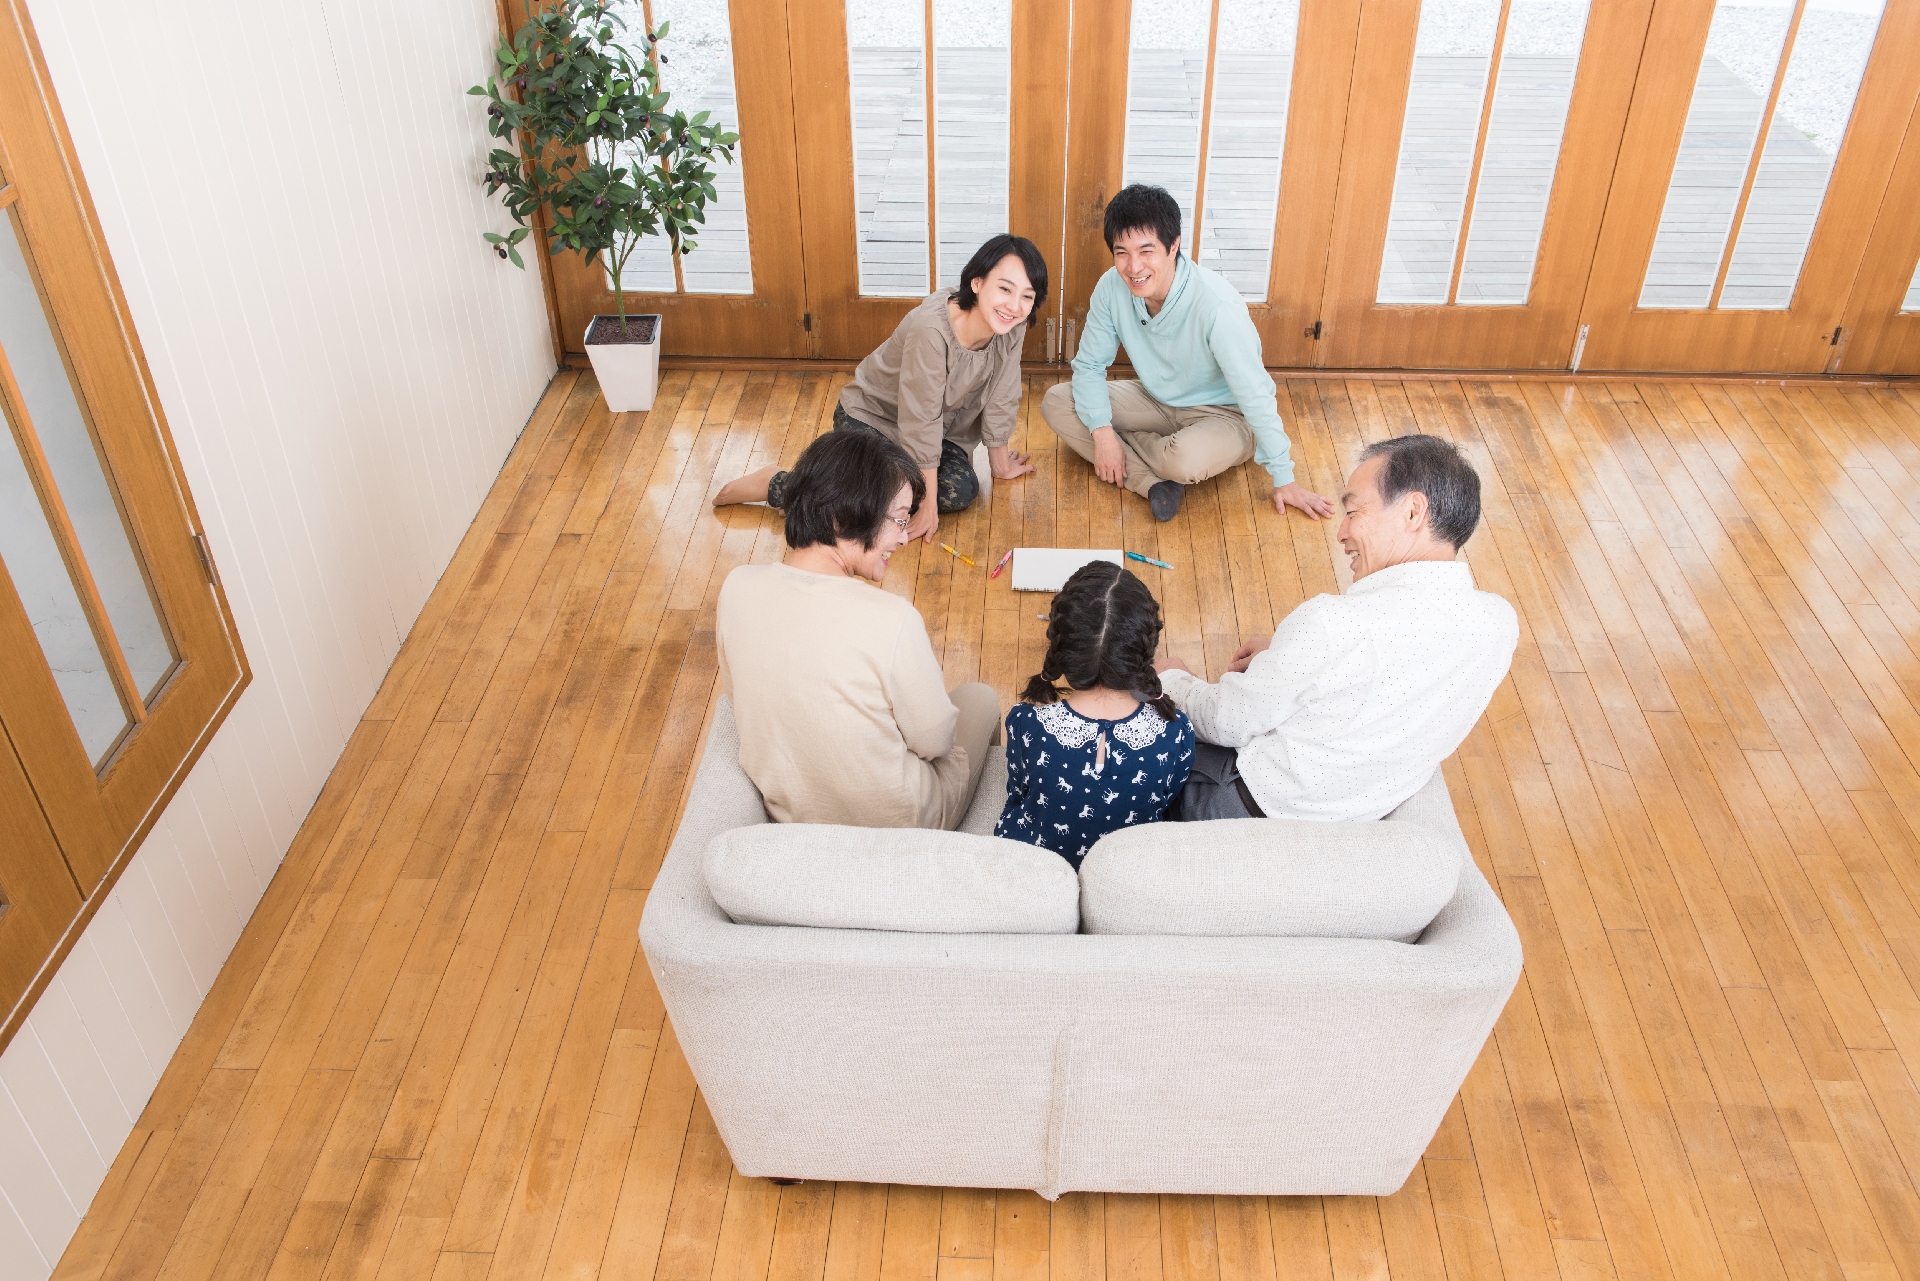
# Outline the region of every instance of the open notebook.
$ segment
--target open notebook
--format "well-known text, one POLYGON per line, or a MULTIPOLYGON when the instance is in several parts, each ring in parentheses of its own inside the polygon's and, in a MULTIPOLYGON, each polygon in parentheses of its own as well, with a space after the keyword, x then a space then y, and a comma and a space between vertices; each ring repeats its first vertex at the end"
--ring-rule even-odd
POLYGON ((1101 560, 1123 565, 1123 552, 1119 549, 1091 550, 1087 549, 1023 548, 1015 549, 1012 565, 1012 588, 1017 591, 1058 592, 1074 572, 1085 564, 1101 560))

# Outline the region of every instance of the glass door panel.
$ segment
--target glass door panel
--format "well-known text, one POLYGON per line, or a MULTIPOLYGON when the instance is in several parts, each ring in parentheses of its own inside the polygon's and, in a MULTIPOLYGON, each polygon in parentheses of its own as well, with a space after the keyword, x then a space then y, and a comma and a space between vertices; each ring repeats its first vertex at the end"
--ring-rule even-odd
POLYGON ((1300 0, 1220 0, 1204 172, 1205 198, 1196 235, 1196 261, 1223 274, 1249 304, 1267 301, 1300 17, 1300 0))
POLYGON ((1600 208, 1620 145, 1652 0, 1595 7, 1583 0, 1376 0, 1363 8, 1321 321, 1325 329, 1314 363, 1352 367, 1563 367, 1575 342, 1578 310, 1599 225, 1600 208))
MULTIPOLYGON (((739 120, 728 0, 628 0, 613 11, 626 22, 627 48, 636 56, 643 56, 645 23, 669 25, 660 66, 661 88, 671 95, 670 108, 691 115, 707 110, 713 119, 731 123, 739 120)), ((752 263, 741 158, 745 141, 735 146, 735 163, 718 165, 714 176, 715 198, 706 206, 706 224, 677 264, 664 237, 649 237, 630 259, 624 276, 635 291, 749 295, 753 293, 752 263)))
POLYGON ((1421 7, 1376 300, 1381 303, 1445 305, 1451 299, 1454 261, 1470 184, 1478 162, 1488 74, 1503 15, 1499 4, 1428 4, 1421 7))
MULTIPOLYGON (((795 357, 809 355, 792 109, 793 84, 785 0, 625 0, 618 7, 631 49, 641 49, 643 27, 669 24, 660 45, 662 88, 671 95, 669 109, 693 114, 703 109, 740 136, 733 163, 716 165, 714 196, 692 250, 675 260, 662 241, 639 248, 625 275, 628 312, 657 312, 663 316, 663 350, 671 354, 795 357)), ((548 258, 542 248, 565 348, 579 353, 592 316, 615 310, 610 281, 603 263, 585 264, 573 253, 548 258)))
MULTIPOLYGON (((90 761, 99 766, 131 724, 107 660, 19 450, 16 436, 0 445, 0 561, 37 640, 41 656, 58 687, 70 719, 90 761)), ((9 662, 32 662, 29 655, 15 654, 9 662)))
POLYGON ((955 283, 970 256, 988 239, 1009 230, 1012 0, 933 0, 935 216, 933 220, 936 248, 935 283, 955 283))
MULTIPOLYGON (((1032 238, 1054 268, 1059 252, 1059 177, 1065 116, 1065 24, 1039 0, 943 0, 905 5, 880 0, 849 0, 822 8, 794 28, 796 136, 823 140, 801 156, 809 299, 817 355, 860 359, 886 340, 905 313, 935 289, 956 287, 964 265, 987 238, 1008 231, 1032 238), (1015 162, 1016 137, 1024 162, 1015 162)), ((1027 354, 1041 359, 1046 316, 1033 317, 1027 354)))
POLYGON ((1525 304, 1528 300, 1572 98, 1589 8, 1588 0, 1513 0, 1501 39, 1500 64, 1475 186, 1474 202, 1453 301, 1463 304, 1525 304))
POLYGON ((1642 308, 1786 308, 1790 303, 1876 35, 1883 4, 1876 0, 1771 0, 1734 4, 1716 4, 1639 303, 1642 308))
POLYGON ((50 83, 23 28, 0 26, 0 328, 0 657, 0 723, 84 899, 108 882, 145 833, 247 682, 244 659, 134 337, 135 331, 86 199, 77 158, 65 147, 50 83))
MULTIPOLYGON (((71 551, 74 579, 102 603, 106 633, 93 645, 68 647, 76 658, 83 650, 115 652, 132 679, 131 696, 149 702, 172 669, 176 658, 104 466, 99 446, 47 313, 15 218, 10 214, 6 234, 0 232, 0 352, 18 398, 14 429, 16 445, 45 459, 51 491, 41 496, 42 517, 71 528, 76 545, 71 551)), ((31 508, 9 502, 0 520, 9 525, 31 523, 31 508)), ((4 467, 8 482, 27 479, 27 467, 17 451, 4 467)), ((29 568, 18 561, 9 561, 17 585, 29 568)))
POLYGON ((932 289, 928 211, 927 98, 924 7, 881 0, 847 0, 848 69, 857 218, 859 293, 864 296, 924 298, 932 289))
POLYGON ((1123 184, 1142 183, 1164 187, 1180 204, 1185 247, 1191 249, 1196 203, 1214 8, 1212 0, 1144 0, 1133 5, 1130 28, 1123 184))
POLYGON ((1592 368, 1818 373, 1839 362, 1850 300, 1920 86, 1911 55, 1920 44, 1920 17, 1911 5, 1886 6, 1883 0, 1720 0, 1715 5, 1661 0, 1655 9, 1623 150, 1634 162, 1623 164, 1611 191, 1582 320, 1589 329, 1583 364, 1592 368))

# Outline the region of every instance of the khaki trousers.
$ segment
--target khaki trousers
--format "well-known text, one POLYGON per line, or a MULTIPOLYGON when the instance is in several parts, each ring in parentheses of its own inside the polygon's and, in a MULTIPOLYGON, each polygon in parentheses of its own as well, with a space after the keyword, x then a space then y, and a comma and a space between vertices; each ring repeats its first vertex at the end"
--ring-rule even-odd
POLYGON ((958 798, 957 807, 943 816, 946 830, 955 830, 964 819, 974 798, 990 746, 1000 741, 1002 719, 997 697, 992 687, 983 683, 968 683, 948 692, 959 714, 955 730, 955 746, 965 749, 968 773, 964 795, 958 798))
MULTIPOLYGON (((1145 498, 1154 484, 1166 479, 1190 486, 1251 460, 1256 449, 1253 435, 1238 407, 1222 405, 1186 407, 1166 406, 1152 397, 1138 381, 1109 381, 1107 386, 1112 408, 1113 426, 1126 461, 1125 488, 1145 498)), ((1042 413, 1050 428, 1079 456, 1091 463, 1094 456, 1092 433, 1074 410, 1071 382, 1062 382, 1049 389, 1042 401, 1042 413)))

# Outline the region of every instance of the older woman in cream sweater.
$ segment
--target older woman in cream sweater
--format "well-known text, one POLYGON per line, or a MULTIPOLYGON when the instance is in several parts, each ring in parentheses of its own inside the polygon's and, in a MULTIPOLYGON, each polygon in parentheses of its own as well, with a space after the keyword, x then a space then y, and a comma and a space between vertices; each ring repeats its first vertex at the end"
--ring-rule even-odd
POLYGON ((813 441, 785 480, 785 534, 790 549, 782 563, 738 566, 723 583, 716 612, 721 684, 732 700, 741 739, 740 764, 757 786, 774 821, 952 829, 962 820, 972 800, 986 752, 999 730, 998 698, 984 683, 947 690, 919 611, 908 601, 878 588, 892 553, 906 543, 914 511, 928 497, 922 476, 904 450, 877 434, 837 431, 813 441))

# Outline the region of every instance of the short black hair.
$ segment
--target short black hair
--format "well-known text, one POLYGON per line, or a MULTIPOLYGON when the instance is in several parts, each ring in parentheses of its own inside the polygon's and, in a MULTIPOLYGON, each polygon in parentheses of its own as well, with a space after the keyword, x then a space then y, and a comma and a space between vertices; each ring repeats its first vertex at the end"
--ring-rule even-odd
POLYGON ((1054 703, 1062 697, 1057 683, 1064 679, 1072 691, 1099 687, 1129 692, 1171 721, 1178 710, 1164 690, 1152 663, 1163 627, 1160 609, 1151 592, 1137 576, 1110 561, 1095 560, 1075 571, 1052 599, 1047 632, 1048 646, 1041 671, 1031 678, 1022 694, 1023 701, 1034 704, 1054 703))
POLYGON ((1003 233, 990 238, 974 253, 961 272, 956 302, 962 311, 970 311, 977 305, 978 297, 972 282, 977 279, 984 279, 1007 256, 1017 256, 1021 261, 1034 291, 1033 310, 1037 314, 1044 304, 1048 293, 1048 276, 1045 260, 1036 245, 1026 238, 1003 233))
POLYGON ((1375 442, 1363 451, 1360 462, 1384 456, 1387 460, 1380 473, 1378 486, 1383 503, 1392 503, 1408 492, 1420 492, 1427 499, 1429 523, 1434 535, 1459 550, 1473 533, 1481 519, 1481 481, 1476 470, 1451 442, 1431 435, 1413 434, 1375 442))
POLYGON ((1119 191, 1106 205, 1103 226, 1104 237, 1110 252, 1117 238, 1130 231, 1147 231, 1154 234, 1163 248, 1171 252, 1181 233, 1181 209, 1175 198, 1165 188, 1144 184, 1132 184, 1119 191))
POLYGON ((841 539, 859 542, 864 548, 872 549, 896 494, 904 484, 910 487, 915 512, 925 497, 926 485, 921 472, 902 448, 875 432, 834 430, 812 441, 786 476, 783 499, 786 542, 795 550, 818 544, 832 544, 841 539))

